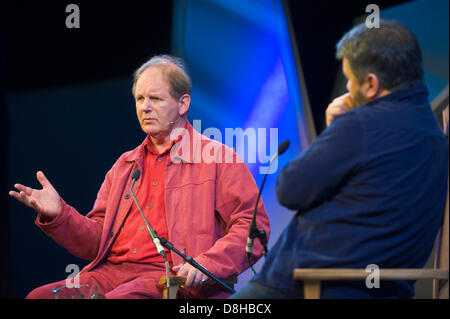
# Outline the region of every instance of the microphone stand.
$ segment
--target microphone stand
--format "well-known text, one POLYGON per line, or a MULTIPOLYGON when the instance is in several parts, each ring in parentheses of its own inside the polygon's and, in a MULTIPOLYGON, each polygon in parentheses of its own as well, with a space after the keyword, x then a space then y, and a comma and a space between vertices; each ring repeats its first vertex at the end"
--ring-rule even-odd
POLYGON ((265 175, 264 175, 262 183, 258 193, 256 202, 251 223, 249 229, 249 233, 247 241, 246 252, 247 257, 249 265, 252 270, 253 274, 256 275, 256 272, 251 262, 251 256, 253 248, 253 239, 258 238, 263 248, 263 256, 267 256, 268 251, 267 244, 267 235, 264 229, 259 229, 256 223, 256 214, 258 205, 261 195, 262 190, 264 186, 269 169, 272 162, 271 161, 265 175))
POLYGON ((195 261, 192 257, 184 255, 182 252, 175 248, 173 244, 163 237, 160 237, 160 241, 162 245, 170 251, 171 250, 178 254, 180 256, 188 263, 212 279, 220 285, 227 290, 232 293, 236 293, 236 291, 225 283, 216 277, 211 273, 195 261))
POLYGON ((246 252, 247 257, 249 265, 255 275, 257 274, 251 262, 251 258, 253 247, 253 242, 255 238, 258 238, 260 242, 263 247, 263 255, 267 256, 268 251, 267 244, 267 235, 264 229, 259 229, 256 220, 256 216, 258 205, 265 182, 269 171, 270 167, 277 157, 282 154, 286 151, 290 144, 289 140, 286 140, 279 145, 277 152, 271 159, 264 175, 263 180, 258 193, 256 201, 252 219, 249 229, 249 234, 247 239, 246 252))
POLYGON ((165 254, 165 252, 161 245, 160 240, 157 236, 155 231, 153 229, 149 224, 143 212, 133 191, 134 184, 140 176, 140 170, 138 169, 133 172, 132 177, 132 182, 130 188, 130 192, 137 207, 146 226, 146 228, 152 240, 156 247, 158 252, 163 258, 165 263, 166 275, 166 285, 168 292, 167 297, 168 299, 170 295, 170 291, 171 285, 170 287, 169 270, 169 264, 165 254))

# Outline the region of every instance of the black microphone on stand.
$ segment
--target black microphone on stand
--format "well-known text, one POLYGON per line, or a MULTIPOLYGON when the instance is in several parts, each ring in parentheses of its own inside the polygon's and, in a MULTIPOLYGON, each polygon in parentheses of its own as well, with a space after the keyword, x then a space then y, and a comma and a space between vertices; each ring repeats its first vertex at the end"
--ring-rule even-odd
POLYGON ((265 231, 257 228, 256 219, 256 214, 258 205, 264 185, 266 180, 267 174, 273 161, 280 155, 281 155, 286 151, 290 144, 289 140, 286 140, 280 144, 276 153, 272 157, 269 163, 269 165, 263 179, 262 183, 260 187, 255 206, 252 219, 249 230, 249 235, 247 240, 246 251, 247 256, 249 264, 254 274, 256 273, 251 264, 251 260, 250 259, 253 247, 254 238, 258 238, 263 246, 264 250, 264 256, 266 256, 268 251, 267 246, 267 235, 265 231))
POLYGON ((156 247, 159 254, 164 258, 166 257, 164 249, 160 242, 160 240, 157 236, 156 232, 153 229, 149 224, 145 217, 133 191, 133 187, 136 181, 139 179, 141 172, 138 168, 132 174, 132 183, 130 189, 133 199, 143 219, 146 226, 148 232, 152 240, 156 247))
POLYGON ((170 295, 170 287, 169 270, 169 266, 164 249, 161 243, 159 238, 153 228, 149 224, 141 208, 133 191, 134 184, 140 177, 141 173, 140 169, 135 169, 132 174, 132 182, 130 188, 130 192, 137 207, 146 226, 148 232, 152 240, 156 247, 158 252, 163 258, 165 262, 166 270, 166 284, 168 291, 167 297, 170 295))

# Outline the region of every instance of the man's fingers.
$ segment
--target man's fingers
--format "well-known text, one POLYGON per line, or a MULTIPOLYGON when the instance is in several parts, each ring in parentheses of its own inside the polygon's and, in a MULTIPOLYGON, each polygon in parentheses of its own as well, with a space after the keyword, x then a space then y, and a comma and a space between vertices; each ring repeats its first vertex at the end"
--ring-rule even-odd
POLYGON ((177 276, 184 276, 188 274, 189 269, 186 266, 185 268, 185 264, 181 264, 173 267, 173 271, 177 273, 177 276))
POLYGON ((353 102, 349 93, 340 96, 334 99, 329 105, 326 110, 326 122, 327 126, 329 126, 336 116, 340 115, 354 108, 354 106, 353 102))
POLYGON ((207 276, 195 268, 188 264, 182 264, 184 265, 179 265, 172 267, 173 271, 177 272, 177 276, 186 276, 186 280, 184 284, 185 289, 186 288, 194 288, 200 285, 202 280, 203 279, 207 279, 207 276))
POLYGON ((336 98, 331 102, 329 106, 337 106, 343 109, 344 110, 350 110, 354 108, 354 105, 349 92, 336 98))
POLYGON ((43 173, 42 171, 38 171, 36 175, 39 182, 42 186, 44 188, 53 188, 52 184, 49 181, 43 173))
POLYGON ((331 109, 328 115, 333 118, 344 113, 348 111, 348 110, 342 107, 336 107, 331 109))
POLYGON ((32 190, 30 187, 25 186, 21 184, 15 184, 14 186, 17 190, 22 191, 26 194, 26 195, 31 196, 32 190))
POLYGON ((351 97, 349 93, 344 96, 343 100, 345 104, 348 108, 350 110, 354 109, 355 107, 355 106, 351 97))
POLYGON ((21 200, 21 201, 26 205, 30 207, 32 207, 31 203, 31 199, 30 198, 24 191, 20 191, 19 196, 20 194, 21 200))
POLYGON ((327 125, 330 125, 332 121, 333 121, 335 117, 346 112, 347 111, 343 108, 338 106, 331 106, 327 109, 326 113, 326 117, 327 125))
POLYGON ((22 200, 19 193, 15 191, 9 191, 9 195, 16 199, 17 200, 22 201, 22 200))
POLYGON ((30 207, 32 207, 30 201, 29 197, 26 195, 24 191, 17 192, 15 191, 10 191, 9 194, 11 196, 17 200, 30 207))
POLYGON ((195 288, 201 285, 203 279, 207 279, 207 276, 197 269, 193 268, 191 268, 187 277, 185 285, 186 288, 195 288))
POLYGON ((196 287, 200 285, 201 285, 202 279, 205 279, 205 276, 201 271, 197 270, 196 271, 195 276, 193 284, 194 287, 196 287))
POLYGON ((195 269, 188 264, 186 262, 185 264, 174 266, 172 270, 177 271, 177 276, 186 276, 186 280, 184 284, 185 289, 186 288, 191 288, 194 282, 195 278, 195 269))
POLYGON ((193 285, 195 277, 195 272, 192 268, 187 275, 187 277, 185 283, 185 287, 187 288, 191 288, 193 285))

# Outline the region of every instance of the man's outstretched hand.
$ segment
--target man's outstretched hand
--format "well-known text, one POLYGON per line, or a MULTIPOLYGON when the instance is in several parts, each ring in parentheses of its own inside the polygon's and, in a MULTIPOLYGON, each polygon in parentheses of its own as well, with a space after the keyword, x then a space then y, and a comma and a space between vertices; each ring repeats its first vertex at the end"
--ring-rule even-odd
POLYGON ((15 184, 14 187, 19 191, 10 191, 9 195, 13 197, 27 206, 33 208, 37 212, 42 215, 52 219, 56 217, 61 211, 61 207, 60 196, 52 185, 41 171, 38 171, 36 175, 37 179, 43 188, 39 190, 35 189, 19 184, 15 184))

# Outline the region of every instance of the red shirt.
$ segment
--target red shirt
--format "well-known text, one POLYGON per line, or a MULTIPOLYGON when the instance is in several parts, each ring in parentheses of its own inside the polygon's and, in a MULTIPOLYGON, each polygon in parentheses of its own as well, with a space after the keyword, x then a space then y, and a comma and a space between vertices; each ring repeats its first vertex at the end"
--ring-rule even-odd
MULTIPOLYGON (((170 157, 170 150, 177 141, 173 141, 171 145, 167 150, 160 154, 154 149, 148 137, 145 143, 145 157, 142 180, 142 184, 136 196, 136 198, 150 226, 154 229, 158 236, 168 238, 168 234, 164 198, 164 173, 167 161, 170 157)), ((114 243, 107 261, 114 263, 130 262, 139 263, 164 262, 163 258, 159 255, 155 246, 151 239, 141 215, 134 201, 114 243)), ((171 256, 166 249, 167 260, 172 263, 171 256)))

